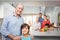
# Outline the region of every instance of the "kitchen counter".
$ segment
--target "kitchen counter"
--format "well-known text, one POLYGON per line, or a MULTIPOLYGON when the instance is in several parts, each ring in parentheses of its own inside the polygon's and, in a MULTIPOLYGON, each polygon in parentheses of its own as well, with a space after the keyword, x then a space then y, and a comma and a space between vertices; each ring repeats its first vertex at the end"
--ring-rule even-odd
POLYGON ((32 29, 30 33, 33 35, 34 35, 34 40, 60 40, 60 31, 56 28, 53 29, 55 30, 50 30, 46 32, 44 32, 36 31, 32 29))
POLYGON ((46 32, 43 32, 32 30, 30 33, 35 36, 60 36, 60 31, 55 28, 54 30, 50 30, 46 32))

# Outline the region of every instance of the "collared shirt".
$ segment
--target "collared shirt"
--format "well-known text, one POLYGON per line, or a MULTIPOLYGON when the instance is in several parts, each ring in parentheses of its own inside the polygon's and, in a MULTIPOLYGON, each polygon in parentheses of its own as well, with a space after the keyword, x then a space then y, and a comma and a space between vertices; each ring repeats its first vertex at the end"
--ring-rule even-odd
POLYGON ((38 22, 42 23, 44 19, 39 17, 39 18, 38 22))
POLYGON ((19 17, 16 17, 12 12, 12 15, 10 15, 4 18, 1 29, 1 34, 5 36, 9 35, 10 34, 14 35, 15 36, 21 35, 20 34, 20 29, 21 25, 25 22, 24 21, 22 17, 17 18, 19 17))

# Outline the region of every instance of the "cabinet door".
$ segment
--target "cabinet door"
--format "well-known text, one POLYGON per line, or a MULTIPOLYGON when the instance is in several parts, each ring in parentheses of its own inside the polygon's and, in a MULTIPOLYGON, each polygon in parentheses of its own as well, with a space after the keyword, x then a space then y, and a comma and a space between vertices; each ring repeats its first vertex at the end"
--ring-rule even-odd
POLYGON ((58 26, 60 26, 60 12, 58 15, 58 26))

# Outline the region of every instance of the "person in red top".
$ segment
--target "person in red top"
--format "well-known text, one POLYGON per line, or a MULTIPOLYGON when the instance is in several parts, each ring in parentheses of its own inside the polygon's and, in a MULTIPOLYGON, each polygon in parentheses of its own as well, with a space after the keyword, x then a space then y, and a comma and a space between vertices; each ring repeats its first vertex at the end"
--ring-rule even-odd
POLYGON ((48 19, 46 15, 44 15, 44 21, 42 23, 41 29, 42 27, 42 29, 45 28, 45 24, 50 24, 50 20, 48 19))

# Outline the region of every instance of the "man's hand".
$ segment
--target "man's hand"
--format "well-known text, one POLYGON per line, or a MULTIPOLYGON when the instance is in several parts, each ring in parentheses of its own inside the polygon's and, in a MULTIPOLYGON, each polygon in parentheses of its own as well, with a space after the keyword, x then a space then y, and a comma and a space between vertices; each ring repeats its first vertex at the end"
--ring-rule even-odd
POLYGON ((15 36, 11 34, 7 36, 13 40, 20 40, 20 36, 15 36))
POLYGON ((16 36, 12 39, 15 40, 20 40, 20 36, 16 36))

